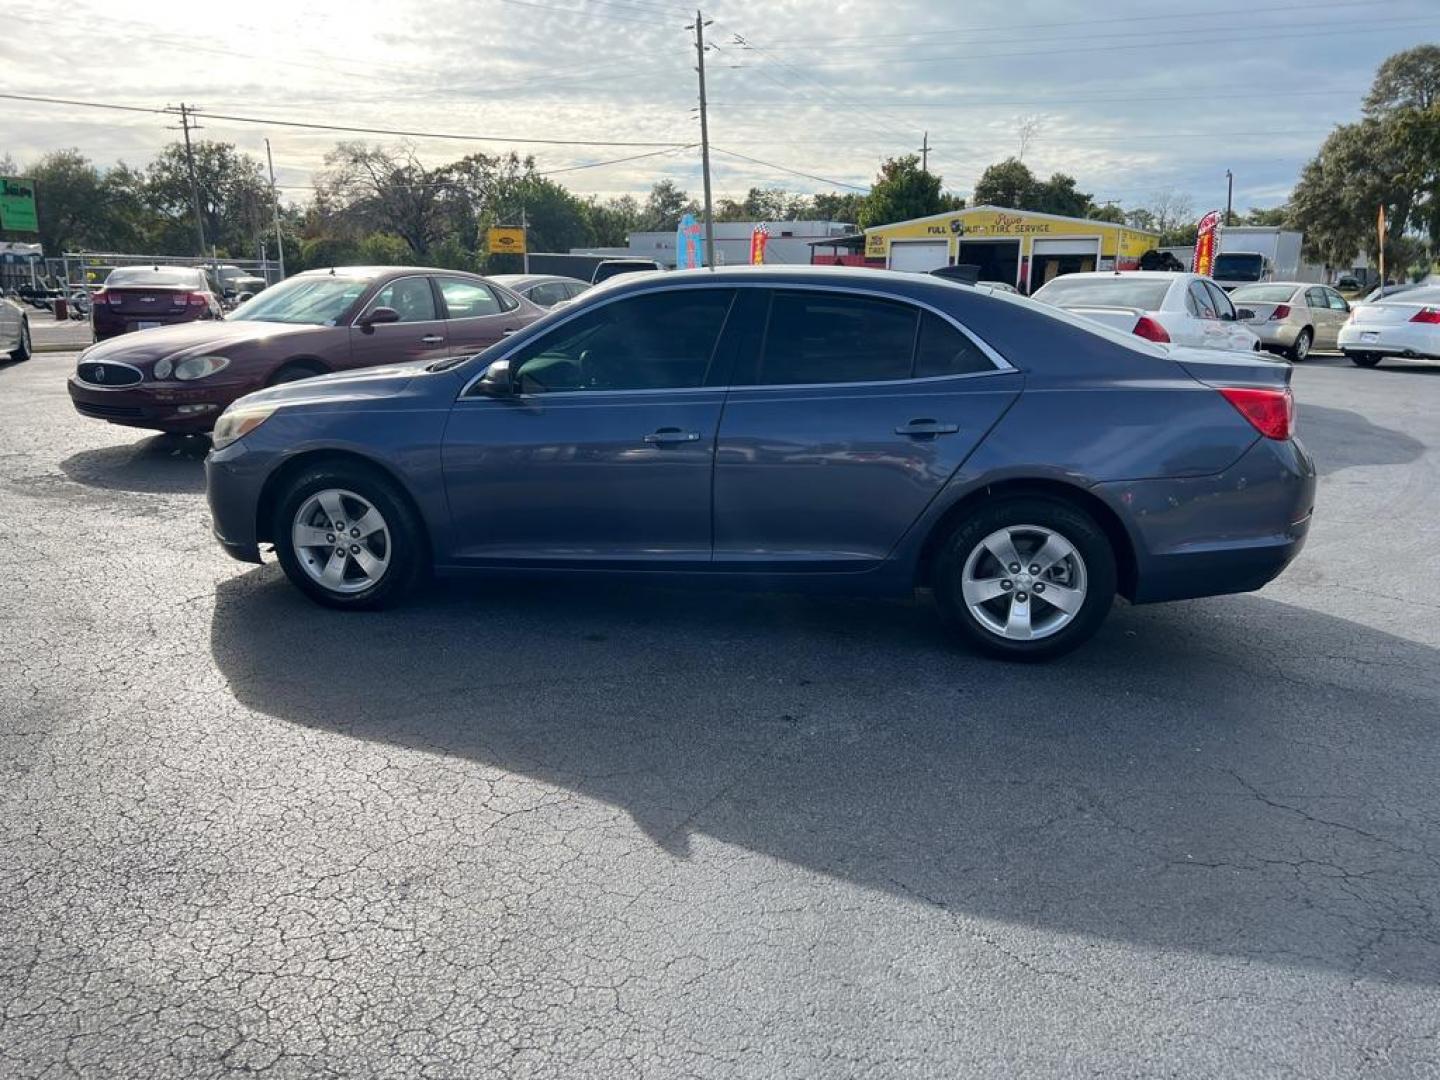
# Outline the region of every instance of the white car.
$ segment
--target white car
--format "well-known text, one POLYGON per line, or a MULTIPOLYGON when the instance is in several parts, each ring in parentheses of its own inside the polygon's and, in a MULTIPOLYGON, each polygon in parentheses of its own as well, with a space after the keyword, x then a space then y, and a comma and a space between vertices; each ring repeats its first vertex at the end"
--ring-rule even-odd
POLYGON ((1353 305, 1349 321, 1341 328, 1338 338, 1339 348, 1359 367, 1375 367, 1385 356, 1419 357, 1440 360, 1440 286, 1427 286, 1392 294, 1376 302, 1353 305))
POLYGON ((1260 339, 1238 322, 1236 309, 1225 292, 1210 278, 1195 274, 1164 271, 1102 271, 1067 274, 1053 279, 1033 294, 1033 298, 1153 341, 1195 347, 1258 352, 1260 339))

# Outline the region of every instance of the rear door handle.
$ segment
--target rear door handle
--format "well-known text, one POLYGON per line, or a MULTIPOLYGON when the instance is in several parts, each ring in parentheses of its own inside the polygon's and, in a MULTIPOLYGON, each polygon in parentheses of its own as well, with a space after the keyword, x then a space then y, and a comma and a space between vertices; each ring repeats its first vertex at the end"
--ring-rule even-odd
POLYGON ((931 436, 945 434, 953 434, 959 432, 959 426, 955 424, 944 423, 927 418, 913 420, 894 429, 896 434, 910 436, 931 436))
POLYGON ((444 337, 440 335, 432 335, 423 336, 420 341, 425 344, 438 344, 443 343, 444 337))
POLYGON ((662 428, 643 437, 644 442, 651 445, 683 443, 700 441, 700 433, 692 431, 683 431, 677 428, 662 428))

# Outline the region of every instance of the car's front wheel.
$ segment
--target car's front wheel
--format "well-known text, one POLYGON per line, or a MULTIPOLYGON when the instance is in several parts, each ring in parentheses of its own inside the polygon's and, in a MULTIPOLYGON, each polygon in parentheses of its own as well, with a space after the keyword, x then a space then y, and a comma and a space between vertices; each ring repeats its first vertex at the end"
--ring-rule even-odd
POLYGON ((967 643, 993 655, 1020 660, 1050 659, 1076 648, 1097 631, 1113 603, 1117 580, 1115 555, 1105 533, 1086 512, 1067 502, 1043 497, 1004 498, 983 506, 960 523, 946 540, 937 559, 932 585, 945 622, 967 643))
POLYGON ((337 608, 374 609, 397 603, 417 586, 427 565, 423 530, 407 499, 390 480, 377 471, 358 465, 342 463, 310 469, 293 479, 278 500, 271 533, 282 568, 293 583, 318 603, 337 608))

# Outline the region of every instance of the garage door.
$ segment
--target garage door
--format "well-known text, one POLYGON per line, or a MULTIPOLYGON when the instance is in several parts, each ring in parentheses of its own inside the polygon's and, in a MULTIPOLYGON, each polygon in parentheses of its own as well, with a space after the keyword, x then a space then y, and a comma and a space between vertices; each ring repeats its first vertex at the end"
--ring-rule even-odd
POLYGON ((894 270, 926 272, 948 264, 949 260, 949 241, 895 241, 891 242, 889 267, 894 270))
POLYGON ((1098 251, 1098 241, 1093 239, 1048 240, 1035 239, 1033 243, 1032 256, 1038 258, 1048 255, 1086 255, 1095 256, 1098 251))

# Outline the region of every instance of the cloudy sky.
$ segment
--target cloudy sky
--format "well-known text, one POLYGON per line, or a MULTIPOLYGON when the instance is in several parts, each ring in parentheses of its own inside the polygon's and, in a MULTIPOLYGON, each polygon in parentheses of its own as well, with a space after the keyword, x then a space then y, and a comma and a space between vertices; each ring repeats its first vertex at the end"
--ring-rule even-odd
MULTIPOLYGON (((1377 64, 1392 52, 1440 37, 1437 0, 1361 2, 1278 0, 1086 0, 715 0, 706 8, 711 137, 716 194, 740 194, 755 184, 809 192, 869 184, 881 159, 918 148, 928 129, 932 164, 950 190, 967 195, 985 166, 1020 150, 1022 127, 1032 130, 1024 160, 1042 176, 1062 169, 1099 199, 1139 205, 1164 188, 1191 194, 1198 206, 1222 205, 1227 167, 1235 172, 1237 208, 1283 202, 1302 164, 1334 124, 1353 120, 1377 64)), ((700 192, 694 56, 688 8, 666 0, 262 0, 202 5, 109 0, 52 10, 10 5, 0 35, 0 91, 144 107, 190 102, 210 114, 265 119, 269 125, 205 116, 203 137, 228 140, 261 157, 269 135, 284 196, 302 200, 327 148, 347 134, 278 125, 284 121, 463 135, 463 139, 412 138, 422 156, 436 163, 476 151, 533 153, 540 168, 583 194, 641 193, 663 176, 700 192), (575 167, 658 151, 654 156, 592 168, 575 167)), ((0 151, 24 163, 51 149, 76 146, 99 163, 144 163, 171 137, 174 117, 0 99, 0 151)))

